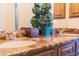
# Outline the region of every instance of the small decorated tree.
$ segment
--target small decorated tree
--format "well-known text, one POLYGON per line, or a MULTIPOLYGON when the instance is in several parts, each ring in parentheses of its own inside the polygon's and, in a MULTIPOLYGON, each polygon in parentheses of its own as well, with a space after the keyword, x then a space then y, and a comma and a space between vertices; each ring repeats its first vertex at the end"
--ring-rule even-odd
POLYGON ((52 20, 51 7, 52 5, 49 3, 35 3, 33 8, 32 9, 33 13, 35 14, 32 18, 31 22, 33 27, 38 28, 40 31, 41 29, 41 34, 44 35, 48 35, 49 33, 50 31, 51 33, 52 27, 52 20), (47 34, 47 32, 48 32, 48 33, 47 34))

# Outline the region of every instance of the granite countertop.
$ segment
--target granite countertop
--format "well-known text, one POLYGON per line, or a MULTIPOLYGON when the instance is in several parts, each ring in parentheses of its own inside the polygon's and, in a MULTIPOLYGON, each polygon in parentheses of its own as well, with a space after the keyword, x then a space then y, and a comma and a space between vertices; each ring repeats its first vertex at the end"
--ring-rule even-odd
MULTIPOLYGON (((56 37, 50 37, 49 39, 52 39, 50 40, 50 43, 46 42, 46 40, 47 38, 44 37, 39 37, 39 38, 27 38, 27 37, 21 37, 21 38, 17 38, 17 40, 16 41, 28 41, 28 40, 31 41, 32 40, 35 41, 36 40, 37 41, 37 44, 31 45, 31 46, 24 46, 24 47, 19 47, 19 48, 0 48, 0 56, 13 56, 16 55, 16 56, 22 56, 22 55, 24 56, 25 55, 27 56, 27 55, 34 55, 35 53, 39 53, 54 48, 53 44, 54 45, 54 42, 55 44, 59 44, 60 42, 65 42, 65 41, 73 40, 79 38, 79 36, 62 36, 61 38, 60 36, 56 36, 56 37), (37 40, 36 40, 37 39, 37 40)), ((7 40, 0 39, 0 44, 4 43, 4 42, 12 41, 12 40, 8 40, 8 41, 7 40)))

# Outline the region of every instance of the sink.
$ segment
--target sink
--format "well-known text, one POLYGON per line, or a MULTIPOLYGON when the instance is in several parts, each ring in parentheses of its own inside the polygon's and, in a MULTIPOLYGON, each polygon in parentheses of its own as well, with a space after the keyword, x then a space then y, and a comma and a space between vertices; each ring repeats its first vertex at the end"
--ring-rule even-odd
POLYGON ((0 44, 0 48, 16 48, 20 47, 29 46, 36 44, 38 42, 32 41, 9 41, 11 42, 7 42, 0 44))

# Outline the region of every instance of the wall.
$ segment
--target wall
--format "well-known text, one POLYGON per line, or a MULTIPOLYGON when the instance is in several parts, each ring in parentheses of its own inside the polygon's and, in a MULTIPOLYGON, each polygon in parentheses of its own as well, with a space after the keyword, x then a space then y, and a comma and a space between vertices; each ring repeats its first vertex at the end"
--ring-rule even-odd
POLYGON ((5 12, 6 16, 6 26, 9 32, 10 31, 14 31, 15 29, 15 9, 14 11, 15 7, 13 3, 7 3, 6 6, 6 14, 5 12))
MULTIPOLYGON (((1 4, 0 2, 0 31, 7 29, 9 30, 7 31, 14 31, 15 29, 15 7, 14 3, 3 3, 1 4)), ((30 23, 31 18, 33 15, 32 10, 33 4, 32 3, 28 3, 24 4, 26 3, 21 4, 23 3, 20 4, 19 2, 18 7, 18 16, 19 22, 18 20, 19 26, 19 28, 23 26, 24 26, 24 21, 26 26, 26 27, 30 27, 31 26, 30 23)))
MULTIPOLYGON (((13 3, 7 3, 5 4, 3 3, 2 4, 0 3, 0 31, 5 29, 6 27, 9 31, 14 31, 15 30, 15 8, 13 3)), ((21 3, 21 4, 18 4, 18 13, 19 15, 18 16, 19 16, 19 28, 23 26, 26 25, 26 27, 30 27, 31 25, 30 25, 30 20, 31 20, 31 18, 33 16, 32 9, 33 8, 33 4, 32 3, 26 3, 26 4, 24 3, 23 4, 21 3), (25 24, 24 24, 25 21, 25 24)), ((55 28, 78 28, 79 29, 79 18, 69 18, 69 4, 66 4, 66 18, 65 19, 53 19, 54 20, 54 25, 53 25, 55 28)), ((53 15, 53 12, 52 11, 53 11, 53 6, 52 6, 52 11, 51 11, 53 15)), ((54 5, 52 4, 52 5, 54 5)))
POLYGON ((33 5, 32 3, 22 3, 17 5, 20 7, 18 7, 19 9, 19 28, 24 26, 27 27, 31 27, 30 21, 33 15, 32 11, 33 5))
POLYGON ((13 8, 14 10, 13 4, 1 3, 0 4, 0 31, 2 31, 6 29, 10 31, 13 31, 14 29, 14 13, 13 8))
POLYGON ((66 4, 66 18, 64 19, 54 19, 54 27, 57 28, 75 28, 79 29, 79 18, 69 18, 69 4, 66 4))
MULTIPOLYGON (((56 28, 78 28, 79 30, 79 18, 69 18, 69 4, 67 2, 66 7, 66 18, 64 19, 52 19, 54 20, 53 23, 54 21, 53 27, 56 28)), ((19 10, 19 18, 20 16, 19 20, 20 18, 19 25, 20 25, 19 28, 23 26, 23 20, 25 17, 26 21, 24 22, 28 23, 26 25, 27 27, 31 26, 30 23, 31 18, 33 15, 32 11, 33 5, 34 4, 29 3, 31 4, 21 4, 19 5, 20 9, 19 7, 20 12, 19 10)), ((54 12, 53 7, 54 3, 53 5, 52 3, 52 11, 51 10, 52 13, 53 16, 53 12, 52 12, 53 10, 54 12)))
POLYGON ((4 30, 6 26, 6 9, 5 11, 6 7, 6 4, 0 4, 0 31, 4 30))

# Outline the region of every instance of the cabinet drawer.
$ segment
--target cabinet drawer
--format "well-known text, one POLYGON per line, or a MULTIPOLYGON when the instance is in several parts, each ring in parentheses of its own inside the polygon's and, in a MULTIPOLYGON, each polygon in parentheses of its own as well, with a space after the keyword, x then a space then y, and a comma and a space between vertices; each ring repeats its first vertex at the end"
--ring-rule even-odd
POLYGON ((59 47, 58 52, 59 50, 58 54, 61 56, 71 56, 75 55, 75 44, 70 44, 65 46, 59 47))

